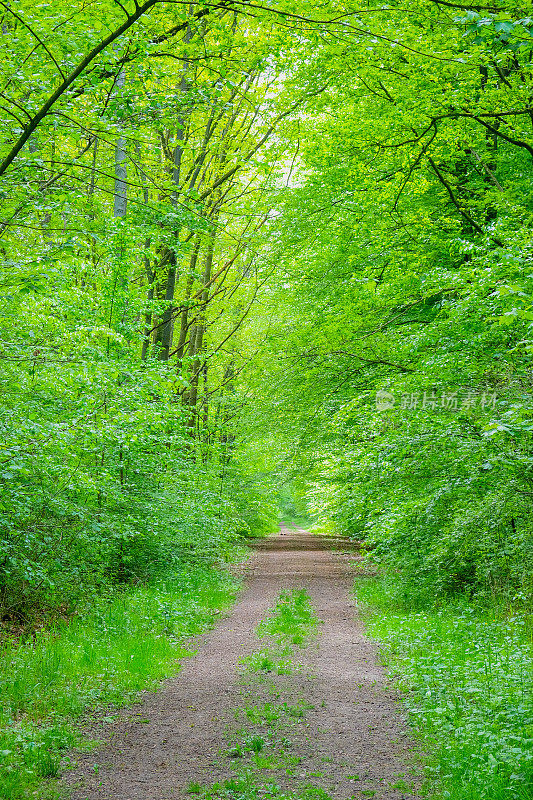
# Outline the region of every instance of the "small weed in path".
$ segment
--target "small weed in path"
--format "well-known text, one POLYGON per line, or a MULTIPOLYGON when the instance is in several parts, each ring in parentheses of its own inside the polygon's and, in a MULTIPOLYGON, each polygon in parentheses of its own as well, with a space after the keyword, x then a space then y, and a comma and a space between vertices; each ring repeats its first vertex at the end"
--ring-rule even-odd
POLYGON ((281 675, 287 675, 292 673, 295 667, 290 656, 290 650, 284 648, 281 650, 264 650, 256 652, 249 656, 242 657, 239 661, 244 665, 249 672, 256 673, 275 673, 281 675))

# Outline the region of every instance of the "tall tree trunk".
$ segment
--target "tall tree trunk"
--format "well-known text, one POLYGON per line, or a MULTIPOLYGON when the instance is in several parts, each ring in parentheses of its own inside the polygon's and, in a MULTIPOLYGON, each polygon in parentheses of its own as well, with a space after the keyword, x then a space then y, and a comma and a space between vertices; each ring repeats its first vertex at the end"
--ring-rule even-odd
POLYGON ((190 408, 189 427, 193 427, 195 422, 195 409, 198 397, 198 392, 199 378, 202 368, 200 359, 205 331, 206 307, 209 300, 209 283, 211 278, 215 239, 214 230, 209 238, 206 255, 203 279, 204 289, 201 300, 202 306, 199 319, 196 325, 192 354, 194 357, 191 367, 191 384, 189 392, 187 396, 187 403, 190 408))
POLYGON ((201 238, 198 236, 194 245, 190 260, 189 268, 189 272, 185 289, 183 304, 183 309, 180 316, 180 331, 176 353, 178 370, 181 369, 187 335, 189 327, 188 320, 188 308, 187 303, 190 297, 195 277, 194 275, 196 268, 197 261, 201 244, 201 238))
POLYGON ((206 440, 209 444, 209 437, 207 433, 207 426, 209 418, 209 408, 208 385, 208 363, 204 362, 202 369, 203 385, 202 412, 202 425, 206 432, 206 440))
MULTIPOLYGON (((147 359, 150 342, 150 335, 152 328, 152 321, 153 317, 152 308, 152 302, 154 297, 155 281, 155 272, 150 263, 149 250, 151 243, 151 237, 147 237, 144 242, 144 248, 143 259, 148 285, 146 303, 147 303, 144 315, 144 325, 143 340, 141 352, 141 360, 145 361, 147 359)), ((137 164, 143 189, 143 201, 146 206, 149 201, 149 192, 147 182, 147 177, 142 165, 140 144, 137 140, 135 143, 135 149, 137 160, 137 164)))
POLYGON ((158 359, 164 361, 168 360, 172 341, 173 325, 173 304, 177 274, 176 263, 176 255, 173 250, 170 256, 170 264, 167 275, 165 294, 165 308, 159 328, 157 341, 160 345, 158 353, 158 359))
POLYGON ((149 256, 147 254, 150 244, 150 238, 145 239, 145 253, 143 254, 144 264, 148 282, 147 301, 147 305, 144 317, 144 333, 141 354, 141 360, 147 360, 150 341, 150 335, 153 315, 151 305, 154 297, 155 279, 155 271, 151 268, 149 256))
MULTIPOLYGON (((114 218, 125 217, 127 209, 127 167, 126 163, 127 155, 125 138, 121 136, 117 141, 115 147, 115 170, 114 193, 114 218)), ((122 68, 117 77, 115 87, 115 94, 120 92, 125 86, 125 70, 122 68)))
MULTIPOLYGON (((169 257, 169 266, 167 274, 165 293, 165 308, 156 335, 154 342, 158 359, 164 361, 168 360, 172 344, 173 334, 173 319, 175 286, 179 278, 177 267, 177 256, 174 248, 178 243, 180 230, 173 231, 174 240, 169 257)), ((189 106, 184 113, 179 114, 177 121, 176 142, 173 154, 172 178, 174 186, 171 198, 172 205, 177 207, 180 190, 181 172, 184 149, 187 136, 187 126, 192 110, 189 106)), ((186 66, 182 75, 178 89, 178 96, 184 98, 191 89, 188 74, 190 67, 186 66)), ((192 31, 189 27, 183 41, 188 42, 192 37, 192 31)))
MULTIPOLYGON (((96 177, 96 170, 98 147, 99 141, 98 137, 95 137, 92 152, 92 156, 91 173, 88 190, 89 210, 89 219, 95 220, 94 201, 96 177)), ((96 267, 97 260, 96 239, 92 236, 88 236, 89 248, 91 252, 91 256, 93 267, 96 267)))

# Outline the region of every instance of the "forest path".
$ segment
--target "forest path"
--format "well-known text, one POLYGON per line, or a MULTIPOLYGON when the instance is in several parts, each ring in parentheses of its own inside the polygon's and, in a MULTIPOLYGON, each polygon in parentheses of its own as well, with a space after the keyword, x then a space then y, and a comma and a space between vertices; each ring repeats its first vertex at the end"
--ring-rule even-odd
POLYGON ((396 705, 377 660, 377 646, 366 638, 351 599, 355 554, 332 551, 332 541, 282 528, 280 535, 258 542, 250 560, 244 566, 245 588, 229 616, 202 638, 195 657, 185 660, 178 676, 163 683, 157 694, 146 694, 140 703, 121 712, 118 721, 102 730, 106 742, 100 749, 79 756, 73 769, 64 776, 75 800, 170 800, 194 796, 186 793, 192 782, 210 785, 242 772, 245 758, 232 758, 228 749, 232 734, 245 723, 252 733, 265 734, 264 720, 250 723, 245 708, 277 703, 279 708, 291 709, 291 702, 306 709, 301 715, 277 723, 294 769, 287 769, 287 762, 259 770, 263 784, 275 783, 289 793, 310 785, 323 788, 334 800, 372 797, 376 800, 400 800, 413 796, 407 789, 411 746, 396 705), (319 636, 294 656, 304 667, 288 675, 278 675, 263 681, 244 676, 238 660, 263 647, 253 631, 283 590, 306 589, 321 623, 319 636), (235 721, 240 708, 241 721, 235 721))

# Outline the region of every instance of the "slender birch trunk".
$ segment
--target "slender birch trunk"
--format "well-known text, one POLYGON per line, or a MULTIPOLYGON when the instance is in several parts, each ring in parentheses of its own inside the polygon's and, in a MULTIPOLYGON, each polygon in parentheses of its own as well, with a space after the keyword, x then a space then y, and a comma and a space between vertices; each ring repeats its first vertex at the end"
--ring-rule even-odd
MULTIPOLYGON (((114 218, 125 217, 127 210, 127 161, 126 140, 122 135, 117 141, 115 147, 115 169, 114 192, 114 218)), ((115 94, 119 93, 125 86, 125 70, 122 68, 117 77, 115 88, 115 94)))

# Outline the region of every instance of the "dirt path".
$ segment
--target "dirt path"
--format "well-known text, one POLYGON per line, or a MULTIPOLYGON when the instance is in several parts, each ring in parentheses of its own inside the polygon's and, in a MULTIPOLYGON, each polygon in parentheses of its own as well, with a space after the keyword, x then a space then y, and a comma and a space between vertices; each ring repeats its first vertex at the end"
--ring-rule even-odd
POLYGON ((106 742, 99 750, 81 755, 74 769, 64 778, 73 791, 73 800, 173 800, 186 797, 190 783, 212 784, 234 774, 234 762, 227 755, 228 732, 237 727, 235 711, 266 693, 283 699, 304 700, 309 712, 293 726, 290 736, 298 767, 294 775, 268 775, 289 792, 311 781, 337 799, 373 797, 380 800, 399 800, 412 797, 399 778, 408 781, 410 746, 392 693, 386 688, 383 673, 376 660, 376 646, 366 639, 350 598, 354 556, 333 552, 315 537, 282 530, 281 535, 261 544, 246 566, 246 587, 231 614, 203 639, 195 657, 184 662, 181 673, 164 684, 156 695, 149 695, 138 705, 121 713, 119 720, 104 731, 106 742), (276 676, 269 689, 243 683, 238 659, 260 647, 253 629, 284 590, 305 588, 322 623, 318 640, 298 654, 306 669, 290 676, 276 676))

